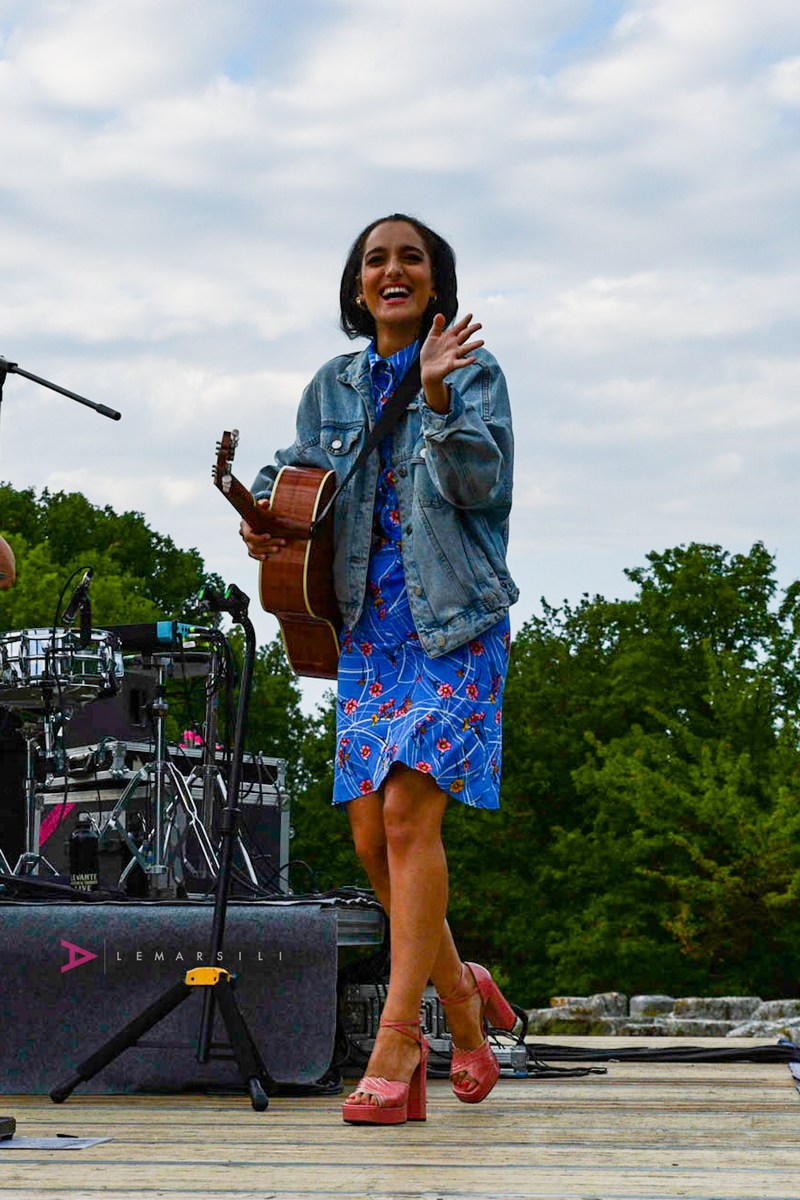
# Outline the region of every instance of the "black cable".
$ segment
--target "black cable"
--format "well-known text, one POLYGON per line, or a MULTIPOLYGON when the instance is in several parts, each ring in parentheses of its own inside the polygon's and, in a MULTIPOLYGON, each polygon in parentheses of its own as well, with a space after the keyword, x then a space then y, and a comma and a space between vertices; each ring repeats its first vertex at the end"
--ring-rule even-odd
POLYGON ((777 1062, 800 1061, 800 1046, 781 1038, 776 1045, 765 1046, 761 1045, 748 1048, 734 1047, 711 1048, 687 1046, 673 1046, 656 1049, 646 1047, 628 1047, 622 1046, 606 1049, 585 1048, 575 1045, 555 1045, 543 1043, 535 1043, 528 1046, 529 1053, 539 1059, 565 1059, 569 1061, 634 1062, 673 1062, 682 1063, 717 1062, 777 1062))

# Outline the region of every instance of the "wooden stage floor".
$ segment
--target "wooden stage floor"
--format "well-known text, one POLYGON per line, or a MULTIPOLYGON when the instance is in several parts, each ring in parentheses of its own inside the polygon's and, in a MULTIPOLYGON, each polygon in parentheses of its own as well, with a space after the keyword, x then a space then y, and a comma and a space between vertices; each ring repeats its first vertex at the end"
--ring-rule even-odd
MULTIPOLYGON (((609 1064, 608 1075, 557 1081, 502 1079, 490 1099, 476 1108, 457 1103, 444 1080, 429 1081, 429 1120, 393 1128, 344 1126, 337 1098, 273 1098, 266 1113, 256 1114, 241 1096, 84 1096, 77 1092, 61 1107, 42 1097, 0 1096, 0 1114, 16 1116, 19 1136, 109 1136, 114 1140, 83 1151, 0 1150, 0 1200, 115 1200, 162 1197, 172 1200, 401 1200, 405 1197, 564 1200, 751 1200, 800 1200, 800 1098, 787 1064, 636 1064, 609 1064)), ((703 1039, 692 1044, 753 1046, 757 1042, 703 1039)), ((647 1046, 685 1044, 687 1039, 651 1039, 647 1046)), ((591 1045, 620 1045, 619 1039, 585 1039, 591 1045)))

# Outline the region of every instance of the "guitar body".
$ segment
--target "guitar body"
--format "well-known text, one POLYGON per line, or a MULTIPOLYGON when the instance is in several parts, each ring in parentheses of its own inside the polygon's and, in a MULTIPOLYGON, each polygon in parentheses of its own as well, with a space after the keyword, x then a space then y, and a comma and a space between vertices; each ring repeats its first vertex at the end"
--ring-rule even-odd
MULTIPOLYGON (((260 595, 263 608, 278 617, 288 659, 296 673, 309 677, 335 678, 338 670, 339 648, 338 631, 341 621, 332 583, 333 545, 333 522, 329 519, 313 538, 287 535, 286 545, 260 567, 260 595)), ((278 474, 271 494, 269 513, 283 522, 307 530, 335 491, 335 472, 303 467, 284 467, 278 474)), ((278 525, 270 527, 278 533, 278 525)))
POLYGON ((335 472, 305 467, 284 467, 278 472, 267 509, 259 506, 253 496, 232 474, 230 469, 238 440, 238 431, 226 432, 218 446, 217 462, 213 474, 215 484, 253 529, 286 539, 286 544, 260 566, 259 590, 262 607, 278 619, 288 660, 297 675, 335 679, 338 673, 340 616, 333 586, 333 522, 330 518, 311 536, 311 526, 335 491, 335 472))

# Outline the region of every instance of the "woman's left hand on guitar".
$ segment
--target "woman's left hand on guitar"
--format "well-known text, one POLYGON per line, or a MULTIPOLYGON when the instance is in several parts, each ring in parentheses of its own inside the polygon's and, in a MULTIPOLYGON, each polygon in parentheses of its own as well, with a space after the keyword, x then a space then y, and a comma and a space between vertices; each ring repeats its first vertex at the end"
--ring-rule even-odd
MULTIPOLYGON (((276 555, 286 544, 286 539, 274 536, 268 533, 257 534, 246 521, 242 520, 240 527, 240 535, 246 544, 249 556, 262 562, 266 562, 272 556, 276 555)), ((257 502, 260 508, 269 509, 269 501, 265 499, 257 502)))

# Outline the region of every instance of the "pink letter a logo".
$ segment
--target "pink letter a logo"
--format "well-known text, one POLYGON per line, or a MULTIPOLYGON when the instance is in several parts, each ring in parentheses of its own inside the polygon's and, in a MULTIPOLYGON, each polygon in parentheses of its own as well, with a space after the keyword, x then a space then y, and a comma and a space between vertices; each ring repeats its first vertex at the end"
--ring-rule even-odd
POLYGON ((61 939, 61 946, 69 951, 69 962, 61 967, 61 973, 64 973, 84 964, 93 959, 98 958, 97 954, 86 950, 68 941, 61 939))

